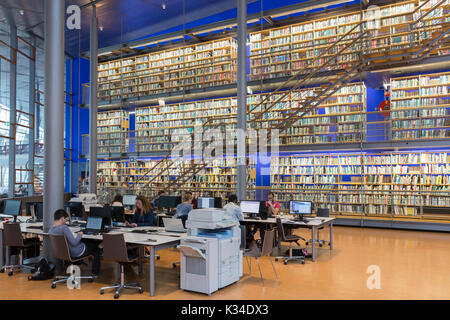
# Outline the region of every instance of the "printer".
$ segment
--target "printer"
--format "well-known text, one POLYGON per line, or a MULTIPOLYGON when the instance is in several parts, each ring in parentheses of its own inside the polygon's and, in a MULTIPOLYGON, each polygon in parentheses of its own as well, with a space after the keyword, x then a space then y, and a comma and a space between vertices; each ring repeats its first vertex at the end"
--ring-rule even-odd
POLYGON ((228 220, 224 209, 210 209, 196 209, 191 211, 186 222, 186 226, 188 230, 188 237, 181 239, 178 249, 180 250, 180 265, 181 269, 180 284, 181 289, 186 290, 204 293, 209 295, 214 292, 239 280, 242 275, 242 251, 240 250, 241 234, 238 221, 228 220))

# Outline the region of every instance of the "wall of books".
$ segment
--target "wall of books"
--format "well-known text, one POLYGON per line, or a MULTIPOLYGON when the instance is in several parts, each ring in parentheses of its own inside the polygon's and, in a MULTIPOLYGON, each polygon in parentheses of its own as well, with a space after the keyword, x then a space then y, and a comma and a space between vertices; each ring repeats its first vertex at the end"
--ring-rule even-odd
POLYGON ((98 98, 100 102, 107 101, 112 101, 123 98, 147 96, 160 93, 216 86, 232 83, 236 81, 236 57, 237 51, 236 40, 228 38, 167 50, 110 61, 98 64, 98 98))
POLYGON ((391 79, 391 122, 392 140, 428 139, 433 138, 450 138, 450 72, 429 74, 397 78, 391 79))
POLYGON ((450 208, 450 152, 446 151, 435 152, 400 152, 332 154, 292 155, 271 159, 271 190, 275 192, 278 200, 284 201, 286 205, 289 200, 297 200, 312 201, 319 207, 328 207, 334 216, 345 217, 361 217, 406 218, 427 220, 440 219, 450 220, 450 212, 436 214, 435 208, 450 208))
POLYGON ((129 121, 128 112, 120 110, 121 111, 116 111, 98 112, 97 127, 98 153, 126 152, 128 143, 127 135, 126 134, 129 129, 129 121))
MULTIPOLYGON (((98 186, 99 190, 109 190, 115 194, 115 191, 126 190, 132 187, 136 187, 139 193, 147 194, 152 197, 156 191, 165 189, 174 181, 190 169, 195 164, 190 160, 181 160, 173 164, 169 169, 164 171, 170 160, 163 161, 158 164, 159 159, 146 159, 142 158, 135 161, 126 160, 108 161, 100 161, 98 164, 98 186)), ((224 159, 212 160, 203 168, 179 187, 170 191, 177 194, 178 190, 185 191, 191 191, 197 196, 221 196, 225 198, 230 193, 236 193, 236 159, 232 158, 228 159, 224 159)), ((247 184, 249 189, 254 189, 256 179, 255 174, 256 160, 250 159, 247 166, 248 170, 248 177, 247 184)), ((253 191, 249 191, 249 197, 254 197, 253 191)))
MULTIPOLYGON (((436 38, 439 33, 447 29, 450 20, 449 9, 449 1, 446 1, 423 18, 425 13, 441 1, 435 0, 424 5, 416 11, 418 7, 422 5, 423 1, 408 1, 379 7, 379 11, 371 9, 340 15, 330 15, 329 17, 292 25, 255 32, 250 34, 250 50, 251 60, 250 80, 256 80, 291 76, 293 71, 306 70, 311 67, 321 65, 334 54, 344 50, 328 65, 327 70, 345 69, 361 59, 361 44, 364 43, 364 55, 376 54, 381 55, 410 47, 411 40, 417 41, 415 46, 420 46, 424 41, 436 38), (364 42, 357 40, 356 46, 350 43, 367 29, 370 36, 364 42), (421 32, 413 35, 409 30, 409 25, 420 18, 422 18, 413 28, 421 32), (326 52, 329 46, 345 35, 347 36, 335 47, 326 52), (363 31, 358 25, 363 21, 363 31), (350 46, 344 49, 346 45, 350 46)), ((437 48, 436 53, 448 54, 448 46, 437 48)))

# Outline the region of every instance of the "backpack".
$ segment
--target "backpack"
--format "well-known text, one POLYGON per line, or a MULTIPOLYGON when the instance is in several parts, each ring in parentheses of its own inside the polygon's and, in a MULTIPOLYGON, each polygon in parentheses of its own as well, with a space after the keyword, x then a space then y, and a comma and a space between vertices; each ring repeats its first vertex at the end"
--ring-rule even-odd
POLYGON ((48 280, 53 278, 55 269, 55 265, 51 263, 49 264, 45 258, 42 258, 36 266, 37 270, 33 275, 28 277, 28 280, 48 280))

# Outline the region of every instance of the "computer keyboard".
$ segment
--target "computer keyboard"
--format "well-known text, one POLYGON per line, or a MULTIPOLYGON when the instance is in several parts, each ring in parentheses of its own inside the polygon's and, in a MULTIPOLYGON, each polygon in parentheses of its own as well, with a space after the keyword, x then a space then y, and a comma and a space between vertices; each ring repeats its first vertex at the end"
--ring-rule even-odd
POLYGON ((31 229, 36 229, 43 230, 43 226, 29 226, 26 228, 31 229))

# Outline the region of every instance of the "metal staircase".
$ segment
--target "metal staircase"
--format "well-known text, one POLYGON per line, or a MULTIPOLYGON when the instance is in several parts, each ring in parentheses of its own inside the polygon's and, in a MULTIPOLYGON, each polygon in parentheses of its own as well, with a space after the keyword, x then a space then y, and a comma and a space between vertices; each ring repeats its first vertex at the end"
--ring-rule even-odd
MULTIPOLYGON (((423 21, 427 17, 433 17, 433 12, 448 0, 441 0, 424 12, 420 11, 433 0, 427 0, 410 13, 410 21, 404 24, 409 33, 409 43, 398 49, 374 52, 370 45, 371 41, 377 35, 377 30, 367 28, 367 21, 363 21, 357 24, 318 55, 314 62, 310 66, 299 71, 294 74, 247 112, 247 120, 250 127, 256 129, 268 129, 267 138, 270 142, 272 130, 277 129, 282 133, 320 104, 338 91, 344 86, 358 78, 364 72, 388 65, 402 66, 418 63, 428 57, 437 54, 437 49, 450 43, 449 22, 440 22, 441 29, 434 27, 432 23, 423 21), (297 89, 310 86, 316 83, 325 83, 319 87, 314 88, 314 96, 300 99, 298 105, 287 110, 283 110, 283 117, 275 121, 267 128, 261 128, 257 126, 259 120, 297 89), (359 60, 338 70, 334 67, 339 60, 351 52, 358 52, 359 60)), ((158 177, 168 172, 177 163, 170 160, 170 153, 160 160, 132 185, 131 189, 137 192, 145 190, 156 191, 152 186, 158 177), (143 179, 151 172, 155 175, 148 181, 143 183, 143 179)), ((198 163, 194 163, 172 181, 167 181, 163 188, 168 191, 176 189, 191 179, 201 170, 207 166, 207 162, 203 160, 198 163)), ((201 129, 219 128, 222 124, 217 121, 230 117, 228 115, 209 120, 202 124, 201 129)), ((191 133, 192 142, 195 134, 191 133)))

